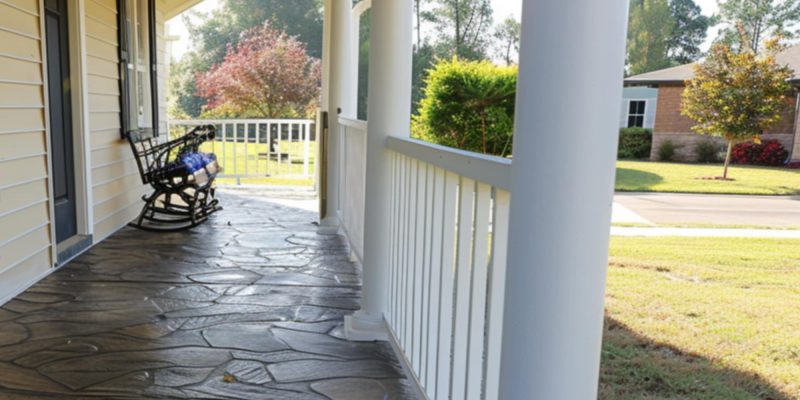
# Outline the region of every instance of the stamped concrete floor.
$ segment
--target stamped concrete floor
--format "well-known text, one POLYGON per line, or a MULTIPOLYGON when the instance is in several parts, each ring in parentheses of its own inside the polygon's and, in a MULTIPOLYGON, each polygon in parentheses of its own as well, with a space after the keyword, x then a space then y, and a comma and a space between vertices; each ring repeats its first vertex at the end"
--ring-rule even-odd
POLYGON ((190 232, 162 234, 123 229, 0 308, 0 399, 103 398, 297 399, 412 399, 410 387, 388 343, 353 343, 342 340, 342 317, 359 308, 360 282, 356 266, 348 260, 347 251, 341 236, 316 234, 313 213, 228 193, 221 196, 225 209, 206 224, 190 232))

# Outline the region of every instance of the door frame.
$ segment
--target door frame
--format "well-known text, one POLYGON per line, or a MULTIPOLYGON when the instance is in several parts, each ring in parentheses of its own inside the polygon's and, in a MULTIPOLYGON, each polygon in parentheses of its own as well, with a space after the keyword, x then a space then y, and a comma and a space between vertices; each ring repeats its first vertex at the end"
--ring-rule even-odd
MULTIPOLYGON (((70 63, 70 86, 72 117, 73 151, 77 231, 78 235, 91 236, 93 232, 91 154, 91 140, 89 127, 88 90, 88 69, 86 55, 86 39, 85 0, 67 0, 68 47, 70 63)), ((46 54, 47 38, 45 26, 45 13, 44 0, 39 0, 42 67, 44 107, 45 134, 47 153, 47 161, 50 222, 51 264, 57 267, 58 253, 56 235, 55 209, 53 196, 54 190, 52 178, 53 174, 52 155, 50 109, 48 96, 50 88, 46 72, 48 60, 46 54)))

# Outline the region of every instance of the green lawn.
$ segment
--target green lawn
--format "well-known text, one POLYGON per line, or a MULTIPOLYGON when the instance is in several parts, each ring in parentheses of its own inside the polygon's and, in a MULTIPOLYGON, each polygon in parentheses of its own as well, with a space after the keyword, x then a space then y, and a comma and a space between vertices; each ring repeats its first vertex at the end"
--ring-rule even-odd
POLYGON ((611 243, 606 302, 606 324, 601 371, 600 399, 800 399, 800 251, 800 240, 693 238, 629 238, 613 237, 611 243))
MULTIPOLYGON (((290 154, 292 162, 262 159, 258 154, 267 152, 267 144, 224 142, 205 142, 199 149, 204 152, 212 152, 216 154, 219 162, 223 169, 222 175, 239 175, 244 176, 239 181, 243 184, 261 184, 289 186, 313 186, 316 169, 317 142, 309 142, 309 177, 303 176, 304 170, 303 160, 305 152, 304 144, 300 142, 291 142, 285 141, 281 143, 281 152, 290 154)), ((237 185, 237 178, 221 176, 217 178, 217 183, 223 185, 237 185)))
POLYGON ((617 173, 616 190, 621 191, 698 193, 735 194, 780 195, 796 194, 800 193, 800 170, 793 170, 782 168, 750 167, 736 166, 730 167, 729 176, 733 181, 704 180, 699 178, 720 176, 722 172, 722 165, 685 164, 641 161, 617 161, 617 173))

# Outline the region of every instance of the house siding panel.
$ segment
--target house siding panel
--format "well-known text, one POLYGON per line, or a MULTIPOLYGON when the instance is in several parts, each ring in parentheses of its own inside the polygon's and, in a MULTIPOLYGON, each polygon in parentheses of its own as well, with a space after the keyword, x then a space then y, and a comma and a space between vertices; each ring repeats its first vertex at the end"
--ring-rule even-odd
POLYGON ((23 85, 11 83, 0 83, 0 107, 6 106, 11 107, 15 107, 26 106, 34 108, 41 108, 44 103, 42 90, 40 86, 30 85, 23 85))
MULTIPOLYGON (((25 11, 18 8, 15 8, 8 4, 0 4, 0 29, 18 33, 36 39, 40 38, 40 25, 38 12, 25 11)), ((38 3, 36 9, 38 10, 38 3)))
POLYGON ((47 144, 45 129, 45 106, 42 55, 42 27, 40 23, 39 0, 4 0, 0 5, 0 171, 6 171, 0 174, 0 225, 4 229, 0 233, 0 303, 49 271, 53 263, 51 258, 50 209, 48 198, 47 144))
POLYGON ((157 94, 158 98, 159 126, 159 131, 166 134, 167 130, 167 102, 166 98, 168 69, 169 62, 165 34, 166 31, 164 14, 162 10, 165 6, 165 0, 158 0, 156 3, 156 10, 155 14, 156 24, 156 46, 157 52, 156 56, 157 66, 157 85, 159 89, 157 94))
MULTIPOLYGON (((0 225, 5 228, 0 234, 0 304, 47 274, 54 265, 49 194, 48 167, 49 152, 46 128, 46 95, 43 68, 43 28, 41 20, 40 0, 0 0, 0 170, 15 172, 0 175, 0 225)), ((139 213, 141 197, 148 190, 141 182, 128 143, 121 138, 116 0, 86 0, 84 4, 84 45, 86 61, 83 88, 73 87, 74 91, 86 90, 86 118, 84 126, 91 161, 89 168, 91 191, 90 214, 93 218, 91 230, 95 244, 122 227, 139 213)), ((166 5, 165 0, 158 0, 156 13, 157 49, 158 64, 157 75, 160 130, 166 129, 166 81, 168 65, 162 7, 166 5)))
POLYGON ((137 208, 126 202, 108 201, 112 197, 137 198, 145 193, 145 188, 137 178, 132 180, 129 171, 134 171, 136 167, 127 141, 121 139, 120 122, 117 13, 115 1, 90 0, 86 3, 88 83, 89 128, 91 132, 92 185, 94 225, 94 241, 98 242, 126 224, 136 216, 137 208))
POLYGON ((15 33, 11 31, 4 31, 0 25, 0 54, 13 57, 38 61, 41 61, 41 52, 38 38, 32 38, 15 33))

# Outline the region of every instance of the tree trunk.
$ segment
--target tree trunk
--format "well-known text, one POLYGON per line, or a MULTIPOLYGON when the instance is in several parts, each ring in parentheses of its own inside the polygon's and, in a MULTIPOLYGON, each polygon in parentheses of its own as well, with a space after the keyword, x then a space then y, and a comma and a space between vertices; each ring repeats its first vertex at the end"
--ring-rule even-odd
POLYGON ((460 5, 458 0, 456 0, 454 9, 455 13, 455 54, 457 58, 460 58, 461 36, 461 24, 460 5))
POLYGON ((727 151, 725 160, 724 165, 723 180, 727 179, 728 172, 728 168, 729 166, 732 153, 733 144, 733 140, 729 140, 728 143, 727 151))

